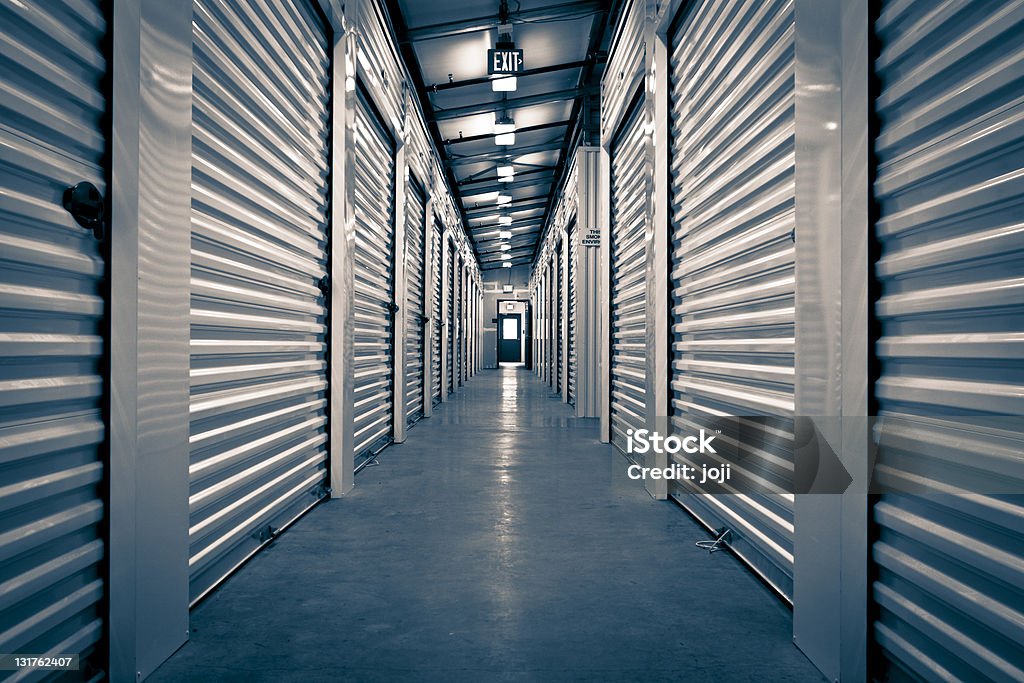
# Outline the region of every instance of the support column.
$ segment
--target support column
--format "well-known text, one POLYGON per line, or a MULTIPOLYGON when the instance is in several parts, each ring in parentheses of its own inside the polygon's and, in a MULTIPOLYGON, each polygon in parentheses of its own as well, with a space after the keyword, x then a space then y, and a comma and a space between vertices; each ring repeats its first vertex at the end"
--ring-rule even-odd
POLYGON ((332 50, 332 99, 331 168, 330 295, 329 431, 329 463, 331 495, 337 498, 350 491, 354 484, 354 344, 352 320, 354 312, 355 197, 355 169, 356 109, 357 105, 356 84, 358 41, 354 26, 360 0, 348 0, 344 6, 344 14, 332 3, 331 22, 335 29, 332 50))
POLYGON ((843 495, 797 495, 795 501, 794 642, 830 680, 865 681, 869 622, 867 455, 868 340, 869 126, 869 3, 865 0, 796 0, 796 70, 796 416, 808 417, 854 479, 843 495))
POLYGON ((192 33, 192 0, 118 0, 112 4, 112 99, 113 131, 110 240, 110 373, 108 607, 110 680, 134 681, 148 675, 188 639, 188 530, 189 374, 192 33))
POLYGON ((395 443, 403 443, 406 437, 405 368, 407 311, 406 234, 406 208, 409 180, 405 127, 403 115, 403 130, 395 131, 397 143, 395 163, 394 204, 394 303, 397 309, 392 316, 393 334, 393 347, 392 351, 393 367, 392 383, 393 395, 392 410, 393 436, 395 443))

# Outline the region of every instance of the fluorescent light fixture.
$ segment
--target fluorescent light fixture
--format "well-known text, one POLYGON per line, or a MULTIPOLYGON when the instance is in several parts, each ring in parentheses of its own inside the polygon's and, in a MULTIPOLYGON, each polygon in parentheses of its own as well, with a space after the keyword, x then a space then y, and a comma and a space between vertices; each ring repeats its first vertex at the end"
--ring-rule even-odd
POLYGON ((502 230, 501 232, 500 230, 498 235, 500 239, 510 239, 512 236, 512 232, 508 230, 502 230))
POLYGON ((501 183, 507 182, 511 182, 514 180, 514 176, 500 176, 496 179, 501 183))
POLYGON ((505 253, 500 254, 502 260, 511 260, 512 258, 511 254, 505 253))
POLYGON ((496 119, 495 124, 494 123, 495 145, 515 145, 515 131, 516 129, 514 120, 510 117, 506 115, 496 119))
POLYGON ((499 177, 508 176, 515 176, 515 170, 513 165, 509 164, 510 165, 501 165, 497 167, 497 174, 499 177))
POLYGON ((512 216, 499 216, 499 224, 506 226, 512 224, 512 216))
POLYGON ((506 293, 510 293, 514 292, 514 285, 510 284, 504 284, 503 287, 503 292, 506 293))
POLYGON ((500 251, 507 251, 511 250, 511 245, 506 243, 504 243, 500 245, 499 246, 500 251))
POLYGON ((506 205, 512 203, 512 195, 499 194, 496 199, 497 205, 506 205))
POLYGON ((506 76, 493 79, 492 82, 492 92, 513 92, 517 90, 517 78, 514 76, 506 76))
POLYGON ((513 265, 509 262, 505 262, 501 265, 505 268, 511 268, 512 266, 513 265))

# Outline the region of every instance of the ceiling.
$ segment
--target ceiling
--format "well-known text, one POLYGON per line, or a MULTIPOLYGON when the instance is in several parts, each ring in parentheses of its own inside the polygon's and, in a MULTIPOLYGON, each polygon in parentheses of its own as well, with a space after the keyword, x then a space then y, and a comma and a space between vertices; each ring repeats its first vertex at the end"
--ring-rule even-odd
POLYGON ((608 12, 608 0, 580 0, 557 3, 512 0, 507 4, 515 47, 522 49, 525 73, 519 76, 516 92, 496 93, 487 74, 486 53, 498 40, 500 0, 389 0, 389 12, 405 58, 418 90, 428 124, 443 156, 449 180, 483 269, 502 268, 504 263, 531 264, 565 164, 568 149, 576 136, 585 93, 583 86, 592 82, 608 12), (515 145, 497 146, 494 137, 494 122, 504 112, 515 121, 515 145), (498 182, 497 166, 510 163, 516 169, 512 182, 498 182), (497 204, 498 193, 513 197, 504 211, 497 204), (510 225, 498 224, 502 214, 512 219, 510 225), (511 231, 511 238, 499 237, 502 230, 511 231))

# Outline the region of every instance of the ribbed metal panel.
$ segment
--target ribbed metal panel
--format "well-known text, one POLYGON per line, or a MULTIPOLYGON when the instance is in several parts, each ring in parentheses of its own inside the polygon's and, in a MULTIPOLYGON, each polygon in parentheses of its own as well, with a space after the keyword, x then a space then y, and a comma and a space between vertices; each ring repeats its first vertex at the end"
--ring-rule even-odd
POLYGON ((613 144, 611 156, 611 227, 610 244, 611 368, 610 407, 612 443, 625 452, 628 429, 641 429, 645 421, 646 401, 646 275, 645 210, 647 198, 644 166, 646 151, 642 99, 635 102, 613 144))
POLYGON ((565 308, 563 280, 564 276, 563 261, 565 257, 564 243, 560 242, 556 248, 553 261, 555 296, 555 317, 554 321, 555 333, 554 343, 555 365, 555 392, 561 394, 566 373, 565 366, 564 341, 565 329, 564 318, 565 308))
POLYGON ((431 366, 432 380, 432 401, 435 405, 441 402, 442 382, 441 372, 442 338, 443 329, 442 320, 442 239, 442 231, 440 223, 435 218, 432 224, 431 239, 431 261, 433 265, 433 280, 431 284, 431 317, 434 322, 432 328, 432 338, 433 349, 431 366))
POLYGON ((368 95, 360 85, 358 89, 355 184, 356 236, 355 242, 354 377, 354 448, 357 459, 364 458, 390 442, 393 437, 394 365, 394 191, 395 185, 394 144, 368 99, 368 95))
POLYGON ((464 349, 463 345, 464 325, 464 287, 465 289, 463 262, 460 250, 456 247, 453 269, 454 267, 454 347, 453 351, 454 355, 453 363, 455 388, 462 385, 464 376, 464 349))
POLYGON ((566 234, 569 243, 568 250, 568 327, 567 331, 568 337, 568 402, 572 405, 576 405, 577 363, 577 341, 576 330, 577 304, 576 300, 578 244, 577 224, 574 218, 570 224, 566 234))
POLYGON ((405 357, 406 409, 407 421, 411 424, 423 415, 424 362, 424 327, 426 318, 424 289, 425 279, 424 269, 425 263, 425 198, 421 188, 410 180, 406 197, 406 249, 406 302, 406 348, 405 357))
MULTIPOLYGON (((748 458, 733 478, 750 486, 787 489, 792 477, 792 440, 794 401, 794 225, 794 127, 795 123, 794 20, 792 0, 698 2, 678 24, 672 33, 670 151, 671 156, 673 356, 671 385, 672 423, 677 432, 692 433, 719 415, 768 417, 770 422, 764 440, 741 445, 748 458)), ((709 527, 731 529, 730 544, 750 565, 790 600, 793 592, 793 495, 693 495, 684 488, 674 490, 680 501, 709 527)))
POLYGON ((96 2, 59 3, 30 0, 0 5, 0 273, 0 653, 80 654, 85 678, 98 675, 104 656, 95 649, 104 632, 104 466, 100 447, 105 437, 103 380, 99 373, 105 345, 103 283, 106 271, 100 243, 62 208, 63 189, 85 180, 105 192, 104 158, 107 144, 103 122, 107 108, 103 85, 108 62, 103 50, 106 21, 96 2))
POLYGON ((445 294, 447 298, 446 343, 447 394, 453 393, 457 384, 455 377, 455 368, 453 361, 457 356, 454 349, 456 338, 455 334, 457 302, 455 300, 456 287, 455 278, 456 269, 454 264, 456 259, 455 250, 452 243, 445 244, 448 289, 445 294))
POLYGON ((324 496, 327 431, 326 392, 326 308, 318 283, 327 272, 328 68, 326 28, 305 2, 281 2, 273 6, 205 0, 194 4, 191 332, 190 461, 190 595, 196 601, 277 531, 324 496))
POLYGON ((1020 432, 958 427, 949 421, 954 414, 961 420, 988 415, 1024 415, 1024 228, 1021 221, 1024 186, 1024 2, 965 3, 948 1, 931 3, 884 2, 875 27, 881 49, 874 66, 880 87, 875 106, 881 125, 873 145, 878 163, 874 191, 880 211, 873 231, 881 253, 874 269, 881 295, 874 309, 880 335, 873 348, 881 369, 873 391, 887 437, 901 445, 881 448, 876 473, 881 483, 914 481, 937 495, 881 495, 873 503, 874 659, 883 666, 874 676, 921 680, 1024 681, 1024 496, 946 495, 982 474, 992 475, 993 453, 1013 453, 1020 471, 1020 432), (1000 448, 1000 437, 1013 436, 1012 446, 1000 448), (936 443, 943 444, 942 460, 936 457, 936 443))

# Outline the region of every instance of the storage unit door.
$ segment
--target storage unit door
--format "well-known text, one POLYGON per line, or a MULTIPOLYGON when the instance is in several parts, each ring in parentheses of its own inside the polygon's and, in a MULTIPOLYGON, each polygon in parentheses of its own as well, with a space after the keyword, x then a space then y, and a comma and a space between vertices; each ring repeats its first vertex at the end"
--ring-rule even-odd
POLYGON ((574 219, 567 232, 569 242, 568 249, 568 286, 569 298, 567 302, 568 310, 568 327, 567 331, 569 352, 568 363, 568 400, 570 404, 575 406, 576 402, 577 369, 577 349, 576 324, 577 308, 576 297, 577 285, 576 281, 577 265, 576 261, 578 253, 577 237, 577 227, 574 219))
MULTIPOLYGON (((676 434, 691 434, 725 414, 750 419, 760 437, 742 439, 743 466, 734 466, 733 481, 737 494, 690 495, 687 488, 672 488, 682 504, 709 527, 730 529, 729 543, 743 559, 781 593, 792 600, 793 547, 792 444, 794 400, 794 192, 794 144, 795 104, 793 3, 786 1, 733 0, 720 3, 702 2, 692 6, 672 32, 670 151, 671 156, 673 345, 671 387, 672 423, 676 434), (779 494, 755 493, 775 489, 779 494)), ((684 452, 675 461, 688 463, 684 452)))
POLYGON ((455 368, 452 361, 456 356, 454 349, 455 339, 455 313, 456 309, 455 292, 455 253, 453 245, 448 244, 444 246, 447 254, 446 263, 448 285, 446 294, 447 300, 446 333, 446 359, 447 385, 446 390, 448 394, 453 393, 456 385, 455 374, 455 368))
POLYGON ((441 301, 442 295, 442 233, 440 224, 434 221, 432 229, 431 246, 431 257, 433 280, 431 284, 431 303, 432 337, 433 351, 431 355, 431 366, 432 380, 431 384, 432 400, 434 406, 441 401, 441 362, 442 346, 441 342, 443 329, 441 301))
POLYGON ((224 1, 194 3, 193 84, 190 460, 190 597, 195 602, 282 527, 325 496, 327 437, 326 307, 318 284, 327 271, 328 83, 329 65, 326 29, 309 4, 300 0, 279 3, 274 10, 224 1))
POLYGON ((104 382, 100 372, 105 348, 104 262, 102 244, 61 206, 64 189, 86 180, 105 194, 106 103, 103 86, 108 58, 103 49, 107 24, 98 2, 60 3, 28 0, 0 5, 0 235, 0 653, 80 654, 83 678, 98 677, 105 656, 96 648, 104 633, 105 591, 104 570, 104 382))
POLYGON ((878 166, 873 188, 879 212, 874 231, 879 257, 874 266, 880 297, 873 308, 879 334, 873 347, 879 371, 873 391, 882 424, 874 432, 882 441, 875 470, 876 483, 890 491, 914 483, 915 493, 885 493, 873 498, 872 593, 874 678, 896 680, 1024 681, 1024 484, 1021 472, 1021 418, 1024 412, 1024 232, 1021 221, 1024 192, 1024 74, 1024 5, 1018 2, 960 3, 901 3, 883 1, 875 28, 881 50, 873 66, 880 86, 874 107, 881 125, 873 145, 878 166), (951 487, 972 495, 941 495, 951 487))
POLYGON ((555 393, 561 393, 564 379, 564 322, 563 317, 565 304, 563 294, 563 271, 562 267, 563 247, 560 243, 556 251, 553 264, 555 288, 555 374, 555 393))
POLYGON ((610 295, 611 317, 611 337, 610 410, 612 443, 626 452, 626 430, 642 428, 645 422, 646 403, 646 280, 645 211, 647 196, 647 186, 644 162, 646 153, 641 99, 633 106, 613 143, 611 158, 611 286, 610 295))
POLYGON ((424 288, 425 244, 424 236, 425 226, 425 196, 419 187, 410 181, 406 207, 406 301, 405 379, 406 387, 406 409, 407 421, 411 424, 423 415, 424 359, 425 292, 424 288))
POLYGON ((366 459, 393 439, 394 364, 394 191, 395 185, 394 144, 360 83, 356 116, 355 208, 356 212, 355 250, 354 367, 354 451, 357 459, 366 459))

